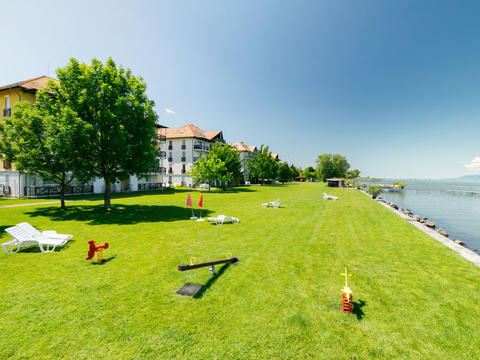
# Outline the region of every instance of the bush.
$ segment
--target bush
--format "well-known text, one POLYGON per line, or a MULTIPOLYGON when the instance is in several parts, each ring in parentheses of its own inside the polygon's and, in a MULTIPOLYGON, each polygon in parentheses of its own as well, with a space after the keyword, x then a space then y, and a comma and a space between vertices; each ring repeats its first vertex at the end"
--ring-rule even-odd
POLYGON ((397 188, 403 189, 405 187, 406 183, 404 182, 394 182, 394 186, 397 188))
POLYGON ((381 190, 379 187, 372 185, 370 185, 367 189, 367 193, 368 193, 374 198, 375 198, 380 194, 381 190))

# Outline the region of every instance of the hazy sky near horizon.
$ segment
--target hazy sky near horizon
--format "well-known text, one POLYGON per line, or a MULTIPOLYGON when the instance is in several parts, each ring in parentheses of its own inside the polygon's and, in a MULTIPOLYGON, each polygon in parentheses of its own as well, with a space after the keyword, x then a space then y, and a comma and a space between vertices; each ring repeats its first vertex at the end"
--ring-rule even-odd
POLYGON ((54 69, 66 65, 70 56, 87 63, 93 56, 103 61, 110 57, 146 80, 148 96, 155 101, 160 123, 173 127, 192 123, 206 130, 222 129, 227 142, 243 141, 252 145, 266 144, 284 160, 302 167, 313 165, 318 154, 328 152, 345 154, 352 167, 369 176, 415 178, 443 178, 480 173, 480 26, 478 20, 480 1, 369 1, 263 1, 259 0, 221 1, 46 1, 1 2, 3 37, 0 61, 0 86, 45 74, 55 76, 54 69))

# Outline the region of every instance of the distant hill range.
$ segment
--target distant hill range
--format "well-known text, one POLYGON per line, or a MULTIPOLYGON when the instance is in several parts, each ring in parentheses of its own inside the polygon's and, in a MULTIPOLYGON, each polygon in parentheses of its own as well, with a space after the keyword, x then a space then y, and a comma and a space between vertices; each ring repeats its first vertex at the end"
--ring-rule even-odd
POLYGON ((456 180, 461 180, 476 181, 480 181, 480 175, 465 175, 455 179, 456 180))

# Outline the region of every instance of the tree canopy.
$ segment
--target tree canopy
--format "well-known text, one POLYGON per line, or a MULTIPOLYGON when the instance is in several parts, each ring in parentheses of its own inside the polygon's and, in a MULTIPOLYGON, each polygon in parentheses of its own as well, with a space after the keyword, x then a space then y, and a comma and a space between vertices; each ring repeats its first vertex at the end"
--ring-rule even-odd
POLYGON ((263 184, 265 180, 272 180, 276 178, 278 165, 276 160, 272 158, 271 154, 268 146, 261 145, 259 150, 248 163, 248 165, 250 172, 250 177, 263 184))
POLYGON ((317 157, 316 164, 317 177, 323 181, 328 178, 338 177, 341 178, 345 177, 347 169, 349 169, 350 165, 344 156, 337 154, 325 153, 317 157))
POLYGON ((146 85, 142 78, 133 76, 130 70, 117 65, 110 57, 105 64, 96 59, 91 60, 91 64, 80 63, 72 57, 69 64, 65 67, 57 70, 58 82, 53 83, 45 90, 52 95, 47 102, 53 105, 62 103, 71 110, 73 114, 84 122, 87 129, 88 140, 86 150, 83 154, 83 160, 88 165, 86 175, 91 179, 99 177, 103 178, 105 182, 105 189, 104 208, 110 208, 110 194, 111 184, 135 174, 141 176, 152 172, 158 165, 156 158, 156 144, 155 124, 157 116, 153 109, 154 104, 145 93, 146 85))
MULTIPOLYGON (((239 182, 243 180, 243 175, 241 169, 242 167, 239 155, 239 152, 234 149, 231 145, 227 144, 215 143, 211 148, 208 157, 211 158, 215 157, 223 161, 225 168, 219 175, 221 176, 225 176, 228 174, 229 181, 233 180, 239 182)), ((223 181, 221 185, 224 185, 223 181)))
POLYGON ((62 103, 47 104, 51 95, 41 91, 37 96, 38 100, 33 106, 27 101, 15 104, 13 114, 0 125, 0 153, 4 154, 8 161, 15 163, 18 170, 26 170, 33 174, 41 176, 44 180, 50 180, 60 185, 61 208, 65 209, 65 187, 75 179, 84 180, 88 177, 86 164, 82 160, 83 154, 87 140, 87 125, 77 117, 76 113, 62 103))
POLYGON ((354 170, 348 170, 346 173, 346 178, 349 179, 355 179, 359 177, 360 175, 360 170, 356 169, 354 170))
POLYGON ((311 166, 310 166, 306 168, 305 168, 302 173, 302 176, 306 178, 307 179, 316 179, 317 175, 316 169, 311 166))
POLYGON ((231 175, 228 171, 224 162, 218 157, 214 154, 210 156, 210 153, 208 157, 201 157, 196 161, 194 166, 189 170, 189 175, 194 179, 195 183, 206 183, 210 184, 215 181, 221 181, 223 184, 231 180, 231 175))
POLYGON ((278 177, 281 182, 286 182, 291 181, 294 176, 293 177, 293 172, 291 168, 286 161, 282 163, 278 164, 278 177))

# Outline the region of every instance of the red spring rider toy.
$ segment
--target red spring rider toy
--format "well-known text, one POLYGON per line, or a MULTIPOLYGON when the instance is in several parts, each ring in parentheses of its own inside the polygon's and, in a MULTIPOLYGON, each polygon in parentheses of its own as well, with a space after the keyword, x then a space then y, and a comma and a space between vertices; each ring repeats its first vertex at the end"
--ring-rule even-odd
POLYGON ((109 246, 108 242, 102 245, 95 246, 95 241, 92 241, 94 240, 88 242, 90 246, 89 249, 88 254, 88 258, 87 256, 86 260, 90 260, 91 259, 96 255, 96 261, 99 262, 103 261, 103 249, 107 249, 109 246))
POLYGON ((347 272, 347 268, 345 266, 345 273, 342 273, 341 276, 345 276, 345 286, 342 290, 342 311, 345 313, 353 313, 353 295, 352 291, 348 286, 348 276, 353 276, 347 272))

